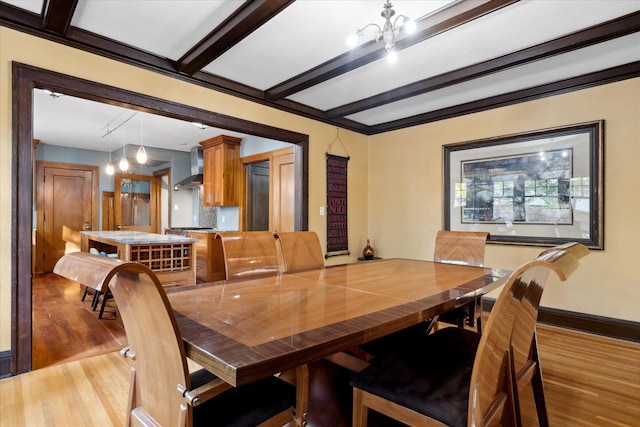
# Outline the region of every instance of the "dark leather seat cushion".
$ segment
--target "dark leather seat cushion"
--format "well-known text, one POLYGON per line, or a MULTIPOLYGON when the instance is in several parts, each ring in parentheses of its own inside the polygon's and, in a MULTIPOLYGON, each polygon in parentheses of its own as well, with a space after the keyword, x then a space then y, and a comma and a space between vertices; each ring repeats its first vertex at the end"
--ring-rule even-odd
MULTIPOLYGON (((232 388, 213 398, 193 408, 194 426, 203 425, 211 425, 231 427, 248 427, 257 425, 290 407, 295 407, 296 401, 296 391, 294 386, 275 377, 272 376, 237 388, 232 388)), ((191 373, 192 389, 211 380, 216 377, 204 369, 191 373)))
POLYGON ((480 339, 480 335, 472 331, 459 328, 445 328, 414 342, 413 345, 405 345, 395 351, 380 357, 374 358, 370 366, 355 376, 351 385, 416 411, 451 426, 466 426, 467 418, 470 381, 473 363, 480 339))
POLYGON ((404 346, 408 342, 409 342, 421 339, 427 335, 431 326, 431 321, 425 321, 388 335, 360 345, 360 347, 363 351, 372 356, 379 356, 393 351, 400 346, 404 346))

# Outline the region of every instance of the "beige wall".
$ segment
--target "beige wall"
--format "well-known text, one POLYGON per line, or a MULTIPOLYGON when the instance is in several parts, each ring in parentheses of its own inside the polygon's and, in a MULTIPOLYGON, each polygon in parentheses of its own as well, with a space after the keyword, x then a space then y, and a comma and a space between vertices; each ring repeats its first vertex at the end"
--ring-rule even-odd
MULTIPOLYGON (((326 226, 325 217, 319 215, 319 209, 326 204, 325 179, 325 153, 328 147, 336 138, 336 128, 328 125, 209 90, 164 76, 76 50, 5 28, 0 26, 0 275, 0 352, 10 348, 11 314, 11 232, 10 228, 11 212, 11 62, 15 61, 169 100, 244 119, 309 135, 309 229, 317 232, 324 247, 326 239, 326 226)), ((367 215, 366 205, 367 189, 367 137, 356 133, 340 130, 340 139, 345 147, 338 143, 333 145, 331 153, 341 155, 348 154, 351 158, 348 168, 349 214, 349 232, 351 256, 332 257, 326 264, 353 262, 366 243, 367 215)))
MULTIPOLYGON (((640 78, 582 91, 370 137, 343 130, 339 135, 345 149, 338 143, 333 145, 331 153, 349 156, 349 231, 351 256, 331 258, 329 264, 355 261, 368 237, 379 256, 431 259, 435 233, 441 226, 442 144, 451 143, 601 119, 605 119, 605 251, 596 251, 584 260, 582 268, 565 284, 550 286, 542 303, 551 307, 636 321, 640 321, 640 251, 637 244, 639 236, 640 186, 640 78)), ((319 207, 326 205, 324 153, 336 137, 336 128, 328 125, 226 95, 0 27, 0 198, 0 352, 10 348, 11 204, 11 62, 16 61, 241 118, 310 135, 309 172, 309 228, 317 232, 324 246, 325 240, 325 217, 319 216, 319 207)), ((539 248, 490 245, 488 249, 486 264, 493 267, 512 268, 535 255, 539 248)))
MULTIPOLYGON (((369 233, 377 253, 384 257, 406 257, 431 259, 436 231, 442 226, 442 145, 596 120, 605 119, 605 208, 605 251, 592 251, 580 268, 566 283, 550 282, 541 303, 548 307, 636 321, 640 321, 639 303, 640 299, 640 190, 640 79, 630 80, 433 123, 371 137, 369 149, 369 188, 376 190, 369 193, 369 233)), ((541 248, 497 245, 488 245, 486 266, 511 269, 537 254, 541 248)))

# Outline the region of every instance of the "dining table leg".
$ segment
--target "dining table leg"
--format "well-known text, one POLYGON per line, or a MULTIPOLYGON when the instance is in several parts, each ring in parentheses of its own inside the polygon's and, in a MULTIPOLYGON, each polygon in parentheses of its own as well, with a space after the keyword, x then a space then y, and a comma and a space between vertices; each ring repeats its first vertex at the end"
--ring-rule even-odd
POLYGON ((307 424, 307 417, 309 397, 309 372, 307 363, 296 367, 296 397, 295 420, 296 427, 305 427, 307 424))

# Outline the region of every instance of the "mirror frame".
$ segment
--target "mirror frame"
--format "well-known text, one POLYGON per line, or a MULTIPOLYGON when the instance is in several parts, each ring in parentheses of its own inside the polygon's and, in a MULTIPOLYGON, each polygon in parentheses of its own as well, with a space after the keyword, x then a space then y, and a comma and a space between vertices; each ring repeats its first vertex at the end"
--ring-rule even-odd
POLYGON ((157 192, 155 175, 144 175, 121 172, 114 174, 114 208, 116 229, 144 231, 154 233, 162 233, 158 226, 157 217, 157 192), (123 182, 133 182, 134 186, 136 181, 149 181, 149 189, 149 223, 145 225, 122 224, 122 194, 136 194, 132 191, 127 193, 122 191, 123 182))
POLYGON ((11 264, 11 372, 13 376, 31 370, 32 343, 32 249, 33 169, 34 153, 32 124, 33 118, 33 89, 46 89, 72 96, 187 121, 195 121, 215 127, 295 144, 301 147, 300 188, 296 197, 301 201, 296 223, 300 230, 308 230, 308 179, 309 139, 308 135, 245 120, 91 81, 16 62, 12 62, 12 183, 11 250, 12 255, 11 264))

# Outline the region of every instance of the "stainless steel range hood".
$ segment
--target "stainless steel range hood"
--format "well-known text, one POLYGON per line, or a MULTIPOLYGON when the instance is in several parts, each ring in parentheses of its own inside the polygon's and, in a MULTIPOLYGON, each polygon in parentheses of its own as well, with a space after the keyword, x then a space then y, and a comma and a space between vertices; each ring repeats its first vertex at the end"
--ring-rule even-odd
POLYGON ((177 190, 185 188, 196 188, 203 184, 203 154, 202 147, 197 146, 191 149, 190 157, 191 165, 191 173, 192 175, 185 179, 174 185, 174 189, 177 190))

